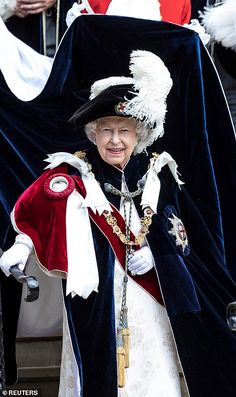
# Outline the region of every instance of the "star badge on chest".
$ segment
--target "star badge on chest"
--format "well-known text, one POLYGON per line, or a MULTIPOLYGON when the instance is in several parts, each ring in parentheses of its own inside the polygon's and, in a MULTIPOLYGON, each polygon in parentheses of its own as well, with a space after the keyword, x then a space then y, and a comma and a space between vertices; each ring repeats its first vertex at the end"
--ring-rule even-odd
POLYGON ((183 254, 188 246, 188 240, 186 230, 182 221, 176 215, 172 213, 171 216, 173 216, 168 218, 172 225, 172 227, 168 232, 168 233, 175 237, 176 245, 181 247, 183 254))

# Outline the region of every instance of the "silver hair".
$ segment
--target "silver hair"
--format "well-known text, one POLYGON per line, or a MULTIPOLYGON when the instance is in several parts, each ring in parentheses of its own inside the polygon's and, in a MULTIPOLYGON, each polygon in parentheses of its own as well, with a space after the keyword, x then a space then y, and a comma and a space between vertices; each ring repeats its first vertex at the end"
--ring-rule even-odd
MULTIPOLYGON (((150 140, 150 136, 152 135, 152 129, 135 119, 136 123, 137 142, 136 146, 135 146, 133 154, 135 155, 142 152, 146 150, 146 147, 153 143, 153 140, 150 140)), ((97 124, 98 120, 96 120, 86 124, 84 129, 87 136, 90 141, 96 145, 95 136, 97 124)))

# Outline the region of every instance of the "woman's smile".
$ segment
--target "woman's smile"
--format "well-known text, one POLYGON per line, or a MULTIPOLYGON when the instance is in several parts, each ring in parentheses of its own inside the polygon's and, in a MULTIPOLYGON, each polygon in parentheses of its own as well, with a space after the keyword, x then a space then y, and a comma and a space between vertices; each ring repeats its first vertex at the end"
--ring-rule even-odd
POLYGON ((122 169, 129 159, 132 154, 137 143, 136 120, 126 117, 111 116, 113 117, 105 117, 98 120, 96 129, 95 134, 95 139, 98 151, 102 159, 109 164, 114 165, 122 169))

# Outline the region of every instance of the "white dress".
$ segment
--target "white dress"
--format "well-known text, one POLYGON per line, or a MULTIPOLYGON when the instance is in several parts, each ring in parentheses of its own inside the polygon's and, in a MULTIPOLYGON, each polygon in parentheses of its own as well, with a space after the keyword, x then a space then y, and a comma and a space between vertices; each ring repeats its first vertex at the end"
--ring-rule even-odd
MULTIPOLYGON (((127 291, 128 318, 130 333, 130 366, 125 370, 126 381, 125 388, 118 388, 118 397, 181 397, 181 392, 179 374, 177 362, 177 354, 172 332, 166 309, 160 304, 145 290, 136 283, 133 279, 129 277, 127 291)), ((119 312, 122 295, 122 283, 124 274, 124 270, 117 260, 115 262, 115 284, 116 321, 119 322, 119 312)), ((140 229, 140 221, 133 202, 132 204, 132 217, 131 230, 136 236, 140 229)), ((123 205, 123 201, 121 200, 120 212, 124 214, 123 205)), ((126 211, 129 212, 129 207, 126 203, 126 211)), ((123 184, 122 189, 125 189, 123 184)))

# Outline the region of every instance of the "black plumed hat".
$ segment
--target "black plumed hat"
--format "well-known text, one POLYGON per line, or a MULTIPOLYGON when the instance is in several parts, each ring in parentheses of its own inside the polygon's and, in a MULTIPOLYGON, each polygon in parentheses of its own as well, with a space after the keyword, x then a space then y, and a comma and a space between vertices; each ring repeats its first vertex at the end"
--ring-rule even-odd
POLYGON ((79 108, 74 114, 69 121, 77 127, 85 126, 86 124, 99 118, 111 116, 129 116, 124 112, 125 108, 125 104, 135 96, 132 92, 133 87, 132 84, 121 84, 110 86, 105 89, 92 99, 79 108))
POLYGON ((69 121, 74 124, 77 129, 83 126, 102 117, 115 116, 123 116, 135 118, 145 126, 149 132, 145 142, 140 143, 140 151, 151 145, 157 138, 162 136, 164 132, 164 127, 165 117, 167 109, 166 102, 167 97, 172 86, 172 80, 169 71, 159 56, 149 51, 137 50, 131 52, 130 59, 130 71, 133 77, 113 76, 99 80, 92 85, 91 90, 90 100, 76 111, 69 121))

